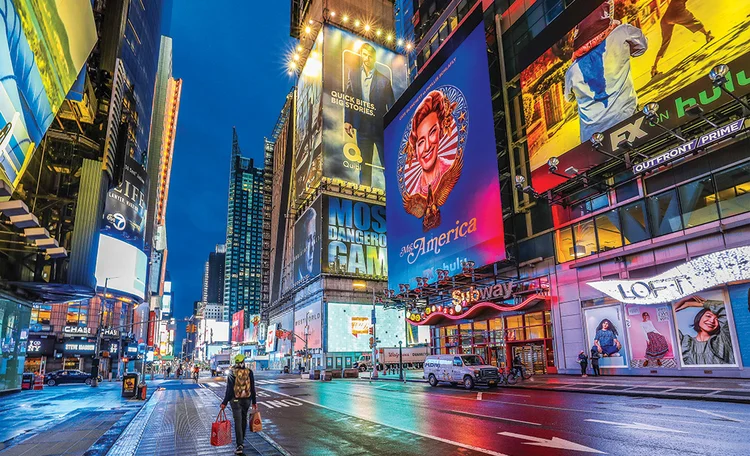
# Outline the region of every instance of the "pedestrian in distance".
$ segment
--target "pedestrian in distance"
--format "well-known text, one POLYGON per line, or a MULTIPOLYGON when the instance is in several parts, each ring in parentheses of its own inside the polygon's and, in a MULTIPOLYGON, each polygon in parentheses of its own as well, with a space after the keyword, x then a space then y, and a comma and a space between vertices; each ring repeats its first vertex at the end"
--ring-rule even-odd
POLYGON ((248 423, 248 411, 252 405, 253 413, 257 412, 256 391, 253 372, 244 365, 245 355, 239 354, 234 357, 234 363, 227 378, 227 385, 225 395, 220 408, 224 409, 228 403, 231 404, 235 427, 235 435, 237 447, 234 454, 242 454, 244 450, 244 440, 248 423))
POLYGON ((171 366, 167 366, 166 371, 166 376, 165 378, 169 379, 171 372, 171 366))
POLYGON ((584 350, 581 350, 578 356, 578 363, 580 364, 581 370, 581 376, 583 377, 587 377, 588 357, 585 352, 584 350))
POLYGON ((596 346, 592 346, 590 353, 590 358, 593 376, 600 376, 599 364, 599 360, 601 357, 596 346))
POLYGON ((520 354, 516 354, 512 362, 512 371, 516 377, 517 378, 519 378, 523 379, 523 363, 520 354))

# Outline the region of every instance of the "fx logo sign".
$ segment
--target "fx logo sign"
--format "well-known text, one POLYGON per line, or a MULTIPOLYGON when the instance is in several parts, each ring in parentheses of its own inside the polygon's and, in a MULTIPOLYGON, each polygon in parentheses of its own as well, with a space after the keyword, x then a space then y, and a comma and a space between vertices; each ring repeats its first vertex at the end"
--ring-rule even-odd
POLYGON ((647 137, 648 133, 641 128, 644 121, 645 117, 640 117, 634 122, 623 126, 610 134, 610 142, 612 149, 616 149, 619 143, 624 140, 630 141, 632 143, 641 138, 647 137))

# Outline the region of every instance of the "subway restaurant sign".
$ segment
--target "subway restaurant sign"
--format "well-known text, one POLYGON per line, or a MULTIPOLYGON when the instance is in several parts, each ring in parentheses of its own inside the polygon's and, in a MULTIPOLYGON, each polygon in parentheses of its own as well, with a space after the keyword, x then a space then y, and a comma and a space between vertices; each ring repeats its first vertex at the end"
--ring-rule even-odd
POLYGON ((623 303, 644 305, 665 303, 678 300, 704 290, 728 283, 737 281, 750 280, 750 245, 714 253, 697 258, 651 278, 631 281, 627 280, 617 280, 588 282, 587 284, 607 295, 623 303))

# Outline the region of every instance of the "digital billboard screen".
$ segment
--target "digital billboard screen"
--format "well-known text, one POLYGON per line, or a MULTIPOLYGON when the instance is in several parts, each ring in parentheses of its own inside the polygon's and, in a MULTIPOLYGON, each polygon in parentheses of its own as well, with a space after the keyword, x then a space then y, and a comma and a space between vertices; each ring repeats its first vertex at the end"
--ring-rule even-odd
POLYGON ((84 65, 97 39, 97 35, 90 0, 71 0, 64 2, 52 0, 1 0, 0 5, 0 178, 14 188, 18 183, 35 148, 39 144, 84 65))
POLYGON ((323 218, 325 225, 323 237, 323 271, 329 273, 340 273, 364 275, 372 277, 387 277, 388 267, 385 206, 368 202, 356 201, 329 195, 323 195, 323 218))
POLYGON ((383 128, 383 116, 408 85, 407 58, 364 38, 328 25, 324 28, 323 84, 323 176, 330 178, 383 190, 385 186, 383 174, 384 159, 383 128))
POLYGON ((125 164, 123 182, 117 187, 108 192, 105 204, 102 232, 107 235, 117 238, 140 249, 144 248, 144 233, 146 220, 148 175, 144 167, 131 157, 127 157, 125 164))
POLYGON ((232 315, 231 330, 231 342, 239 343, 243 342, 245 326, 245 313, 244 309, 236 312, 232 315))
POLYGON ((322 146, 322 126, 321 99, 323 80, 323 67, 321 51, 324 32, 320 31, 310 51, 298 80, 296 97, 294 163, 295 174, 295 195, 299 196, 318 185, 322 172, 321 154, 322 146))
MULTIPOLYGON (((328 303, 326 315, 327 321, 326 330, 327 336, 327 352, 366 352, 370 350, 369 343, 369 330, 371 326, 372 305, 362 304, 328 303)), ((378 306, 376 310, 376 336, 380 340, 379 347, 384 348, 399 347, 399 340, 406 347, 404 310, 388 309, 378 306)))
POLYGON ((415 284, 415 277, 436 278, 436 268, 455 272, 460 269, 462 260, 472 260, 478 266, 505 259, 504 235, 496 148, 484 29, 481 25, 470 33, 433 75, 425 76, 416 93, 392 119, 385 129, 388 233, 389 287, 398 290, 400 284, 415 284))
POLYGON ((318 301, 306 306, 295 309, 294 333, 299 337, 295 337, 294 350, 297 351, 307 349, 309 350, 322 348, 322 302, 318 301))
POLYGON ((294 241, 295 245, 294 254, 294 283, 300 282, 316 276, 320 274, 321 266, 320 262, 321 242, 321 216, 322 212, 321 207, 321 198, 318 198, 296 221, 294 227, 294 241))
POLYGON ((589 141, 594 133, 605 133, 603 149, 615 153, 623 139, 635 144, 665 132, 645 120, 638 109, 653 101, 660 102, 659 121, 665 127, 672 128, 686 121, 688 108, 700 104, 707 111, 732 100, 712 85, 707 74, 718 63, 730 64, 731 71, 727 88, 737 95, 744 95, 750 88, 744 75, 750 67, 750 56, 745 55, 750 49, 750 3, 732 0, 655 2, 651 0, 609 0, 604 2, 567 34, 523 71, 520 76, 527 141, 533 187, 543 193, 566 179, 549 173, 546 164, 551 157, 559 157, 561 170, 572 166, 580 170, 602 163, 607 157, 593 150, 589 141))
POLYGON ((123 241, 104 234, 100 234, 95 274, 97 281, 97 287, 102 288, 106 286, 108 290, 125 293, 140 299, 145 298, 145 287, 148 259, 145 253, 134 246, 123 241))

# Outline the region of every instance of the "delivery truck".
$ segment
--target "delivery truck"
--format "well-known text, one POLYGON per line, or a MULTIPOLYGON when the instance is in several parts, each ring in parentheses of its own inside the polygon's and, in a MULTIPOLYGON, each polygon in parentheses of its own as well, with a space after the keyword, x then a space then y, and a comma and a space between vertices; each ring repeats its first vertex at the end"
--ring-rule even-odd
MULTIPOLYGON (((401 348, 401 357, 405 368, 409 367, 414 368, 421 368, 425 360, 429 353, 429 347, 415 347, 401 348)), ((399 365, 399 347, 393 348, 378 348, 378 369, 381 370, 387 365, 399 365)), ((353 366, 363 372, 372 368, 371 353, 366 353, 361 355, 353 366)))

